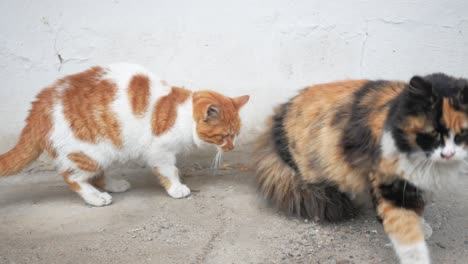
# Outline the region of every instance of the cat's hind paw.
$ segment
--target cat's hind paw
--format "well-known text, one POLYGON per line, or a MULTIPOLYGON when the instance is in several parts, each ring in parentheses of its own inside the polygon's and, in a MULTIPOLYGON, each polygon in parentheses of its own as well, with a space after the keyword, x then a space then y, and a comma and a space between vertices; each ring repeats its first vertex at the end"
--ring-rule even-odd
POLYGON ((104 189, 109 192, 113 192, 117 193, 119 192, 123 192, 127 191, 130 187, 130 183, 128 181, 120 179, 116 179, 108 178, 105 183, 104 189))
POLYGON ((167 191, 167 192, 171 197, 176 198, 183 198, 188 196, 191 192, 189 188, 186 185, 182 184, 176 184, 178 185, 173 184, 167 191))

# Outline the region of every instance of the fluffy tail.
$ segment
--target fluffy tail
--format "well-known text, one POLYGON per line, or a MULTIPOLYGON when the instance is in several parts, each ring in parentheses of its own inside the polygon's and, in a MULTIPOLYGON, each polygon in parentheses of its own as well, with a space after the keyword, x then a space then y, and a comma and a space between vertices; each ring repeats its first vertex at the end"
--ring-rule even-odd
POLYGON ((54 90, 50 88, 44 90, 38 95, 37 99, 33 104, 31 111, 26 121, 26 125, 23 129, 18 142, 15 147, 6 153, 0 156, 0 175, 3 176, 15 174, 35 160, 36 160, 43 151, 45 144, 47 135, 50 130, 51 125, 50 118, 50 114, 52 106, 52 101, 54 97, 54 90))
POLYGON ((297 166, 294 161, 289 151, 288 140, 283 124, 287 111, 288 105, 286 104, 276 110, 275 114, 271 119, 267 130, 259 139, 255 154, 254 166, 256 170, 258 188, 261 194, 276 207, 290 215, 294 215, 310 219, 335 222, 349 218, 354 214, 354 206, 347 194, 340 192, 336 186, 328 183, 308 183, 304 181, 297 166))

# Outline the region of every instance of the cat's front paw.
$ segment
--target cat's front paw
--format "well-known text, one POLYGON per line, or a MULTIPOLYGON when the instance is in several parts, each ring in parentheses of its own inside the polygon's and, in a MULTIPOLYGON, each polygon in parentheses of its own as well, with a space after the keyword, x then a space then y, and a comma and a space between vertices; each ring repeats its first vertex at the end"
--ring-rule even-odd
POLYGON ((186 185, 182 184, 173 184, 167 191, 167 192, 171 197, 176 198, 183 198, 188 196, 191 192, 189 188, 186 185))
POLYGON ((106 192, 91 192, 93 193, 88 193, 82 196, 86 203, 90 205, 99 207, 108 205, 112 203, 112 198, 110 194, 106 192))
POLYGON ((123 192, 127 191, 130 187, 130 183, 128 181, 119 179, 114 179, 110 178, 105 180, 107 181, 106 182, 104 188, 106 191, 113 192, 123 192))
POLYGON ((393 240, 394 245, 397 253, 400 259, 400 264, 430 264, 430 258, 428 249, 425 241, 421 241, 410 245, 399 244, 396 240, 393 240))

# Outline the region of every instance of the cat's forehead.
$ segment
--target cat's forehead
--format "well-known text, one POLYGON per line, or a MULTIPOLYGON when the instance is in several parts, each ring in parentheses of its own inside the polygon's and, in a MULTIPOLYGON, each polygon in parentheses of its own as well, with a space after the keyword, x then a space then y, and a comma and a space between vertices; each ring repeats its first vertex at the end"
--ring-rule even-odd
POLYGON ((434 131, 434 129, 439 130, 450 131, 458 133, 463 129, 468 128, 468 115, 457 106, 457 102, 452 98, 448 97, 442 97, 438 103, 432 107, 431 111, 423 112, 416 114, 407 116, 403 123, 405 131, 414 133, 434 131))

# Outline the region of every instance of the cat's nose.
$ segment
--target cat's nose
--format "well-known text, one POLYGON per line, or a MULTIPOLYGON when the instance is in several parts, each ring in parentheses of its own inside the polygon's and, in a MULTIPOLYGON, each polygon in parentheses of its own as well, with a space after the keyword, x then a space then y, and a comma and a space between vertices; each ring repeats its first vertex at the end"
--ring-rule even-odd
POLYGON ((226 152, 230 151, 234 149, 234 146, 232 144, 228 144, 224 146, 223 145, 222 149, 225 153, 226 152))
POLYGON ((447 160, 452 158, 455 154, 455 151, 448 151, 446 152, 441 152, 441 156, 443 159, 447 159, 447 160))

